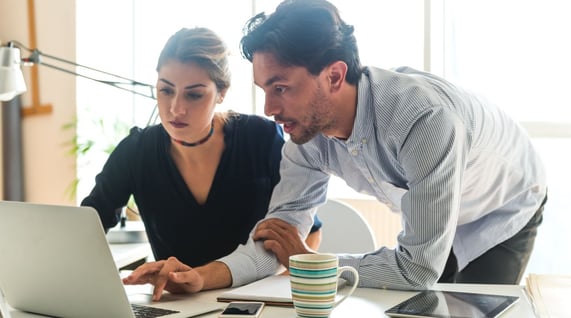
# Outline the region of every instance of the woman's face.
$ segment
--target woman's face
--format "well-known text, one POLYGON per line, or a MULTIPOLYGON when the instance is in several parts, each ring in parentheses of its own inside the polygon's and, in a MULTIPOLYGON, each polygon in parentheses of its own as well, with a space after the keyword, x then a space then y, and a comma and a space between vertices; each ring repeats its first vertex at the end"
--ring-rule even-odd
POLYGON ((214 113, 215 105, 221 101, 223 96, 218 92, 215 84, 204 69, 194 62, 185 63, 175 60, 169 60, 158 70, 157 91, 157 99, 161 123, 172 138, 183 141, 192 142, 200 139, 207 135, 211 127, 211 123, 214 113))

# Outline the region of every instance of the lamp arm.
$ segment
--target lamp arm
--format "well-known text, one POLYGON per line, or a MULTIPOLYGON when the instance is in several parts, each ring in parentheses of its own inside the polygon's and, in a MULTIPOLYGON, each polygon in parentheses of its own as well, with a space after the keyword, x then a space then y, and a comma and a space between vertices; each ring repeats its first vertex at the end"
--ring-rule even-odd
POLYGON ((30 57, 22 59, 23 64, 38 64, 70 74, 104 84, 108 85, 142 96, 155 100, 154 87, 153 85, 137 81, 87 66, 42 52, 37 49, 30 49, 18 42, 14 41, 9 43, 16 43, 18 47, 25 49, 31 53, 30 57), (72 65, 78 68, 84 69, 102 75, 114 78, 119 80, 106 80, 94 77, 72 70, 52 64, 44 62, 45 58, 54 60, 64 64, 72 65), (143 87, 148 88, 148 92, 142 92, 135 89, 135 87, 143 87))
MULTIPOLYGON (((127 82, 108 81, 95 78, 54 65, 43 62, 37 64, 39 64, 70 74, 108 85, 139 95, 152 99, 156 99, 154 92, 154 86, 147 84, 131 80, 127 82), (121 85, 139 86, 148 87, 150 91, 147 93, 138 91, 133 88, 123 87, 121 85)), ((105 72, 91 69, 93 71, 102 72, 108 75, 117 76, 105 72)))

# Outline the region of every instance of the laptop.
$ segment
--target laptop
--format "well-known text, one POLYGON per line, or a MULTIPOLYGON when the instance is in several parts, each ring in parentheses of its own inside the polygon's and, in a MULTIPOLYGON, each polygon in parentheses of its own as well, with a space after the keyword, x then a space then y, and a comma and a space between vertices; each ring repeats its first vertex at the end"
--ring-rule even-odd
MULTIPOLYGON (((161 301, 152 302, 150 293, 127 294, 125 287, 134 286, 123 286, 118 269, 115 264, 98 215, 95 209, 88 207, 61 206, 5 201, 0 201, 0 292, 0 302, 3 294, 5 302, 14 309, 48 316, 85 318, 90 317, 138 317, 132 306, 140 307, 153 312, 159 311, 156 316, 152 314, 143 317, 162 317, 169 318, 190 317, 222 309, 223 304, 212 302, 184 301, 190 295, 176 295, 165 293, 161 301)), ((0 308, 7 308, 5 303, 0 308)), ((9 314, 3 313, 6 318, 9 314)))

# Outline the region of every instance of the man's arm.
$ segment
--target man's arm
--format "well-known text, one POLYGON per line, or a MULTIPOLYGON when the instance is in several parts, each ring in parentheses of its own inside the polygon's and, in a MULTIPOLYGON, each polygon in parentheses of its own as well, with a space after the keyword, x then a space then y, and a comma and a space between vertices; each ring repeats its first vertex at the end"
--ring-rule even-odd
MULTIPOLYGON (((454 113, 444 106, 432 110, 409 125, 410 129, 400 144, 396 145, 400 167, 405 172, 407 189, 401 199, 401 213, 403 230, 397 239, 398 243, 394 249, 382 247, 376 251, 360 255, 339 255, 339 266, 351 266, 359 270, 359 287, 401 289, 427 289, 437 282, 444 268, 453 243, 459 216, 462 184, 469 146, 465 126, 454 113)), ((341 277, 352 283, 352 279, 343 273, 341 277)))
MULTIPOLYGON (((291 232, 304 238, 307 237, 314 222, 315 208, 325 201, 329 175, 321 170, 322 163, 316 163, 312 161, 318 154, 315 146, 308 150, 303 150, 298 146, 288 141, 284 146, 280 166, 281 179, 274 189, 270 203, 268 214, 265 220, 280 219, 292 225, 296 230, 291 232)), ((262 236, 259 240, 255 241, 250 238, 244 245, 240 245, 233 253, 218 260, 227 265, 231 274, 233 287, 240 286, 276 273, 282 268, 273 252, 266 250, 262 236)))

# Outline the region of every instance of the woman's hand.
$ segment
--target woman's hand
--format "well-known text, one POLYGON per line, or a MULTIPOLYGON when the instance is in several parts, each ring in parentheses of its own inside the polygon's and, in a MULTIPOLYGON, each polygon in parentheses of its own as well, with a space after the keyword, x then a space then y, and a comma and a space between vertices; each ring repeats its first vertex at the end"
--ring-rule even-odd
POLYGON ((137 268, 127 277, 123 278, 123 283, 127 285, 146 284, 148 283, 154 285, 153 298, 154 301, 159 301, 164 290, 174 294, 187 293, 195 293, 201 291, 204 285, 204 279, 198 272, 189 266, 184 264, 174 257, 170 257, 166 260, 146 263, 137 268))

